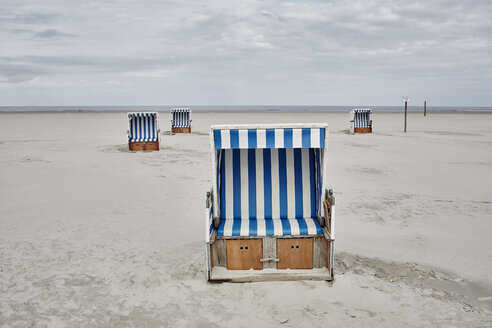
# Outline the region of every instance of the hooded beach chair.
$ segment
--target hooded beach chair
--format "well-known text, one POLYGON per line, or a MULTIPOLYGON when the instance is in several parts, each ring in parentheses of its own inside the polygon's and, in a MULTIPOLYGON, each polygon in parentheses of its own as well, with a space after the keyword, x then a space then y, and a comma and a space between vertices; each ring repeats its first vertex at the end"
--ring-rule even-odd
POLYGON ((172 108, 171 111, 172 115, 171 124, 171 131, 174 135, 174 133, 191 133, 191 112, 190 108, 172 108))
POLYGON ((214 184, 206 199, 206 228, 208 279, 212 281, 252 281, 267 280, 320 279, 331 280, 333 275, 334 217, 334 198, 331 191, 325 189, 326 183, 323 178, 328 132, 327 124, 261 124, 257 125, 219 125, 211 127, 211 140, 214 184))
POLYGON ((370 109, 353 109, 350 113, 350 133, 372 133, 372 118, 371 120, 372 110, 370 109))
POLYGON ((150 151, 159 150, 159 137, 158 114, 155 112, 140 112, 138 113, 128 113, 129 127, 128 132, 128 142, 130 151, 150 151))

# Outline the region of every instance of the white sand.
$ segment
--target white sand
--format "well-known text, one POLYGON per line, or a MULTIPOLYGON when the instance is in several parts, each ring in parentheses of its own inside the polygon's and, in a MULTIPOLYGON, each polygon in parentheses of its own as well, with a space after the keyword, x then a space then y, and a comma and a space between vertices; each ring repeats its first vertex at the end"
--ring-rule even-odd
POLYGON ((193 134, 169 136, 168 113, 161 113, 162 144, 160 153, 129 153, 126 144, 126 115, 121 113, 0 114, 0 327, 93 327, 97 326, 174 327, 365 326, 381 327, 432 326, 459 326, 476 327, 492 325, 492 188, 492 114, 430 114, 427 118, 415 113, 409 114, 409 133, 402 134, 402 114, 375 113, 373 135, 348 135, 348 113, 195 113, 193 117, 193 134), (203 222, 205 192, 212 186, 208 125, 249 122, 326 122, 330 124, 329 174, 327 178, 337 197, 336 280, 332 283, 318 281, 233 284, 210 284, 206 282, 203 222))

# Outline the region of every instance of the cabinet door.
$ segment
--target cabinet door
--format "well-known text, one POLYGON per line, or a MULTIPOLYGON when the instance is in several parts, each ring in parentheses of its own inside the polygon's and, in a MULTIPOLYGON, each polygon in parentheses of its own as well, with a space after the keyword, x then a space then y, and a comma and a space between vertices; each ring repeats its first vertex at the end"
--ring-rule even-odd
POLYGON ((147 151, 154 151, 159 150, 159 146, 158 142, 146 142, 144 145, 144 150, 147 151))
POLYGON ((262 257, 262 243, 261 239, 247 239, 243 240, 227 240, 226 243, 227 267, 228 270, 248 270, 250 269, 259 270, 263 269, 263 263, 260 261, 262 257))
POLYGON ((144 144, 141 142, 132 142, 128 145, 131 146, 128 148, 132 151, 143 151, 144 149, 144 144))
POLYGON ((313 269, 313 238, 288 238, 286 239, 277 239, 277 254, 279 261, 277 265, 277 269, 313 269))

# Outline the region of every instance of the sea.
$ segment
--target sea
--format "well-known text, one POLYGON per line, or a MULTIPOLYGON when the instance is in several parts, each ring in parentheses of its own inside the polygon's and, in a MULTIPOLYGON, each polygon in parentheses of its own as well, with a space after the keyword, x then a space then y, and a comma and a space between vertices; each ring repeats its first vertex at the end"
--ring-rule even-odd
MULTIPOLYGON (((394 106, 300 106, 241 106, 233 105, 229 106, 225 105, 211 106, 181 106, 163 105, 161 106, 0 106, 0 112, 107 112, 124 112, 147 111, 158 111, 156 112, 168 111, 172 108, 190 108, 194 111, 213 112, 236 111, 246 111, 275 112, 277 111, 308 112, 312 111, 317 112, 346 112, 356 108, 370 108, 375 112, 381 111, 384 112, 400 112, 404 110, 404 105, 394 106)), ((427 105, 427 112, 492 112, 492 107, 442 106, 431 106, 427 105)), ((423 111, 423 105, 421 106, 408 106, 408 111, 423 111)))

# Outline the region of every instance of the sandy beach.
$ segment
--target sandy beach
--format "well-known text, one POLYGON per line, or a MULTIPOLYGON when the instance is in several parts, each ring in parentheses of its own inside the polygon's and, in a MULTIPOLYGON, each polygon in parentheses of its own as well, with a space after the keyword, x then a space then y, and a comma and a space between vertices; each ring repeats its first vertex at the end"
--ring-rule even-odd
POLYGON ((192 135, 170 135, 169 112, 161 112, 161 151, 149 153, 129 153, 126 141, 127 119, 125 113, 1 113, 0 121, 0 327, 278 327, 491 327, 492 320, 492 114, 484 113, 410 113, 407 134, 403 133, 403 113, 374 113, 374 134, 348 135, 348 113, 264 112, 194 112, 192 135), (209 284, 206 280, 204 221, 205 193, 212 185, 209 127, 215 123, 325 122, 329 124, 328 184, 334 189, 337 203, 335 280, 331 283, 316 281, 209 284))

